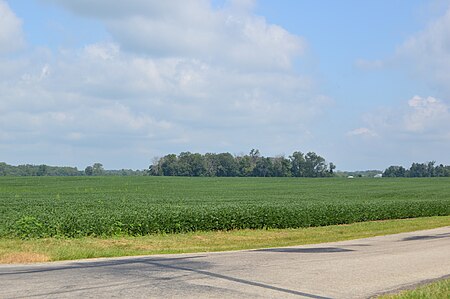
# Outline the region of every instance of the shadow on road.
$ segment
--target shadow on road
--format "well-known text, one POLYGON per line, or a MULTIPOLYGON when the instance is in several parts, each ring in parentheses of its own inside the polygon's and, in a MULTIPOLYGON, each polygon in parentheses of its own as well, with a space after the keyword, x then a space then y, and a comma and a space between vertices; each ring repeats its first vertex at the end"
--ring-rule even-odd
POLYGON ((319 247, 317 248, 276 248, 262 249, 256 250, 254 251, 267 252, 271 252, 290 253, 329 253, 350 252, 355 250, 335 247, 319 247))
MULTIPOLYGON (((282 293, 316 299, 329 299, 331 298, 275 286, 260 282, 253 281, 212 272, 207 269, 212 269, 212 265, 208 262, 195 260, 206 256, 194 256, 190 257, 168 258, 154 258, 150 257, 134 258, 119 260, 91 262, 72 263, 65 265, 48 265, 22 266, 15 270, 8 269, 8 272, 0 272, 0 276, 25 276, 40 273, 59 271, 65 271, 96 268, 102 271, 108 271, 104 274, 112 274, 118 277, 133 276, 136 282, 148 282, 152 280, 162 282, 161 280, 170 280, 166 283, 174 283, 169 281, 178 280, 171 277, 161 277, 157 274, 165 269, 172 270, 176 272, 194 273, 212 278, 224 280, 249 286, 257 287, 282 293), (150 265, 154 267, 145 267, 145 265, 150 265)), ((89 291, 111 287, 116 287, 121 285, 125 288, 128 283, 105 284, 88 287, 79 287, 71 289, 67 289, 44 293, 27 295, 26 297, 34 297, 67 294, 83 291, 89 291)), ((188 283, 184 279, 175 283, 181 284, 188 283)), ((336 252, 336 249, 332 249, 328 248, 329 252, 336 252)), ((195 285, 186 285, 187 288, 191 287, 195 288, 195 285)), ((71 275, 80 275, 80 272, 76 272, 71 275)), ((343 249, 343 251, 352 251, 343 249)))
POLYGON ((422 240, 439 239, 444 238, 448 238, 450 237, 450 233, 443 233, 441 234, 433 235, 415 236, 407 237, 402 239, 401 241, 411 241, 422 240))
POLYGON ((162 267, 167 268, 192 272, 216 278, 230 281, 248 285, 272 290, 289 294, 294 295, 317 299, 332 299, 330 298, 316 295, 298 291, 282 288, 248 280, 242 279, 220 274, 215 273, 203 270, 182 267, 173 265, 169 265, 153 262, 148 261, 146 263, 162 267))
POLYGON ((77 262, 72 263, 62 266, 55 264, 51 264, 43 266, 39 265, 33 266, 35 265, 30 266, 24 265, 23 268, 35 268, 37 269, 19 270, 7 272, 0 272, 0 277, 6 275, 16 275, 37 273, 68 270, 90 268, 111 267, 143 263, 150 259, 153 261, 164 261, 168 262, 173 261, 188 260, 192 259, 206 257, 204 256, 193 256, 191 257, 167 258, 152 259, 150 258, 133 258, 121 260, 102 261, 98 261, 75 263, 77 262))

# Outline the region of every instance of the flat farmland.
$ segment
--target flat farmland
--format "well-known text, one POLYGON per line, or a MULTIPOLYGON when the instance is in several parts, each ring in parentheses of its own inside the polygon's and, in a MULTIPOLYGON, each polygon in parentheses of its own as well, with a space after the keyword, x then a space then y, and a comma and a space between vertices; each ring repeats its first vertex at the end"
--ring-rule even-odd
POLYGON ((450 178, 396 179, 392 178, 372 179, 353 179, 331 178, 318 179, 296 178, 200 178, 178 177, 0 177, 0 237, 27 238, 106 236, 122 235, 137 236, 162 233, 179 233, 195 231, 278 228, 293 228, 342 224, 366 221, 450 215, 450 178))

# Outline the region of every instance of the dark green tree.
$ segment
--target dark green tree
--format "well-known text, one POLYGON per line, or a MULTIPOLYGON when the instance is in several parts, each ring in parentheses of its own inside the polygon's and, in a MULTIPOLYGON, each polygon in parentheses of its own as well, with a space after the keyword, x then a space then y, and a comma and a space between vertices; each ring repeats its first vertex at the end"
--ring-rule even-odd
POLYGON ((161 164, 161 166, 162 172, 164 176, 174 176, 178 175, 177 171, 177 167, 178 161, 177 156, 174 154, 169 154, 162 158, 163 160, 161 164))
POLYGON ((405 177, 407 174, 407 172, 405 168, 401 166, 389 166, 383 173, 383 177, 405 177))
POLYGON ((261 157, 256 161, 256 165, 254 169, 253 170, 253 176, 260 177, 267 177, 272 176, 272 172, 271 174, 272 168, 272 162, 270 158, 265 158, 261 157))
POLYGON ((43 165, 39 165, 37 173, 37 176, 43 176, 47 175, 47 167, 48 169, 47 165, 41 164, 43 165))
POLYGON ((291 163, 291 170, 292 176, 297 177, 301 177, 305 176, 305 162, 306 164, 305 158, 303 153, 299 151, 295 151, 290 157, 291 163))
POLYGON ((87 166, 85 169, 85 175, 90 176, 94 175, 93 174, 93 167, 91 166, 87 166))

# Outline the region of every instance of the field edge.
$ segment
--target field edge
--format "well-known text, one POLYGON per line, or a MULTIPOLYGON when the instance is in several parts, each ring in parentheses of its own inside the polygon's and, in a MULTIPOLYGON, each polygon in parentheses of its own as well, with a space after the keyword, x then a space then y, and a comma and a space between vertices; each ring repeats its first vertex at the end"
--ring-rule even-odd
POLYGON ((54 238, 25 240, 5 238, 0 239, 0 264, 18 264, 99 258, 184 253, 192 253, 226 251, 243 250, 324 243, 371 237, 450 226, 450 216, 435 216, 429 217, 363 222, 343 225, 338 225, 293 229, 246 230, 195 232, 180 234, 164 234, 135 237, 123 236, 116 236, 108 238, 99 238, 87 237, 75 239, 54 238))

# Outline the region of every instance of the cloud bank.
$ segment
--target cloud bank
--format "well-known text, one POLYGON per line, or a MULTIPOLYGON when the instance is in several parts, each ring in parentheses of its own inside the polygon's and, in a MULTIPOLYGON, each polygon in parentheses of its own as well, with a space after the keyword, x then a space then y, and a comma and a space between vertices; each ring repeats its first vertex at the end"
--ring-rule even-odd
POLYGON ((312 136, 307 127, 328 108, 332 100, 320 92, 312 76, 299 74, 293 68, 296 59, 304 59, 306 43, 302 37, 291 34, 279 26, 267 23, 265 19, 252 13, 251 5, 231 2, 218 9, 212 8, 208 1, 171 1, 167 3, 159 1, 46 1, 61 6, 81 16, 102 20, 111 35, 111 40, 89 44, 77 49, 31 49, 31 53, 13 58, 1 58, 8 67, 1 71, 0 90, 2 97, 0 105, 0 149, 9 163, 24 163, 22 157, 34 157, 32 163, 87 165, 95 161, 103 162, 106 167, 124 167, 145 168, 154 156, 183 151, 240 151, 258 147, 270 154, 289 152, 306 143, 312 136))
POLYGON ((12 11, 6 2, 0 0, 0 55, 14 51, 22 48, 25 43, 22 28, 22 22, 12 11))
MULTIPOLYGON (((397 153, 402 153, 402 161, 420 161, 424 159, 432 159, 447 163, 448 159, 446 154, 450 149, 450 30, 450 6, 444 14, 433 20, 423 29, 401 42, 389 58, 371 61, 360 59, 356 61, 356 66, 364 70, 401 70, 409 77, 432 88, 437 95, 422 96, 414 95, 408 100, 398 99, 396 104, 382 107, 366 113, 362 118, 362 126, 347 132, 347 136, 354 145, 361 141, 360 146, 366 148, 373 147, 365 152, 371 152, 377 159, 381 159, 381 155, 393 156, 397 153), (378 151, 379 155, 373 153, 378 151)), ((414 87, 412 82, 411 89, 414 93, 414 87)), ((390 163, 399 163, 397 160, 390 163)))
POLYGON ((432 22, 422 31, 412 36, 399 46, 396 52, 397 59, 406 63, 412 70, 416 76, 431 83, 432 85, 437 86, 445 91, 447 96, 450 98, 450 13, 450 6, 445 14, 432 22))

